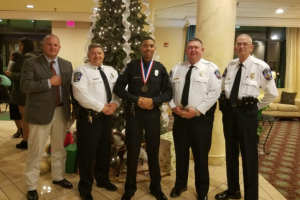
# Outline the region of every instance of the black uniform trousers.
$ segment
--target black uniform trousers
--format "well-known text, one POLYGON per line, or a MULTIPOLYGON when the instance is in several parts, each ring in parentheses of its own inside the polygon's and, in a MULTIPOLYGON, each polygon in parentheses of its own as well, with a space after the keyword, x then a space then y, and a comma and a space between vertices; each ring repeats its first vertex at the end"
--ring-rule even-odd
POLYGON ((246 110, 241 107, 233 107, 227 102, 222 111, 223 113, 223 123, 224 133, 226 144, 226 158, 227 174, 228 188, 229 194, 240 190, 239 179, 239 150, 241 151, 242 157, 242 161, 244 181, 245 200, 258 200, 258 151, 257 149, 258 137, 257 133, 258 121, 257 119, 258 111, 257 105, 254 106, 253 110, 246 110))
POLYGON ((135 108, 135 116, 130 112, 130 108, 126 108, 126 135, 125 133, 127 152, 127 173, 125 187, 125 193, 129 194, 133 196, 137 189, 136 182, 136 178, 138 159, 140 152, 141 145, 143 133, 143 129, 145 130, 146 150, 147 152, 149 169, 151 181, 150 186, 150 190, 157 192, 161 191, 161 184, 160 186, 161 177, 159 163, 159 156, 160 134, 160 109, 157 107, 152 110, 148 110, 139 108, 135 108))
POLYGON ((198 195, 207 195, 209 188, 209 182, 208 159, 208 154, 211 146, 212 134, 214 115, 207 116, 203 115, 189 119, 185 119, 174 113, 173 112, 174 117, 173 134, 175 148, 176 158, 176 179, 175 188, 182 189, 187 186, 189 166, 190 148, 191 147, 194 158, 195 168, 194 167, 195 175, 195 184, 198 195))
POLYGON ((106 115, 102 114, 97 118, 93 118, 92 123, 88 123, 87 116, 83 116, 77 124, 77 151, 80 180, 78 185, 78 189, 81 195, 86 195, 91 194, 93 184, 94 180, 92 171, 94 158, 96 161, 94 168, 94 176, 97 184, 106 184, 110 182, 109 177, 109 173, 111 153, 111 140, 112 118, 110 115, 106 115))

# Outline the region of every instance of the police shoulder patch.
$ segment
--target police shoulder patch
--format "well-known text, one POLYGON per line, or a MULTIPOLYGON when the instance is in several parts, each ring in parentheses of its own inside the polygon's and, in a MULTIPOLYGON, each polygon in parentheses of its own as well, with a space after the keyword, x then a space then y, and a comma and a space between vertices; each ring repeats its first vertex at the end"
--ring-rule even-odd
POLYGON ((79 82, 82 76, 82 73, 80 72, 75 72, 74 75, 74 80, 72 81, 76 82, 79 82))
POLYGON ((126 66, 120 71, 120 75, 123 75, 125 72, 127 68, 127 66, 126 66))
POLYGON ((227 68, 225 68, 225 72, 224 70, 222 77, 226 77, 227 72, 227 68))
POLYGON ((214 73, 218 79, 221 79, 221 74, 219 70, 218 69, 214 71, 214 73))
POLYGON ((266 80, 272 80, 273 79, 271 69, 269 68, 265 69, 264 69, 262 73, 266 80))

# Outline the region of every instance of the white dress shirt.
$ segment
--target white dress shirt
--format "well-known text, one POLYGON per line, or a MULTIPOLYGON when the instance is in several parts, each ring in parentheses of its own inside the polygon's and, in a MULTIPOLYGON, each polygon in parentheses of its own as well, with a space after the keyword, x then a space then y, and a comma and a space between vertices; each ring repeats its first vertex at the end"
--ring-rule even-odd
POLYGON ((98 71, 98 66, 95 66, 89 63, 77 67, 73 74, 72 80, 73 90, 73 94, 75 98, 79 103, 82 107, 100 112, 102 111, 103 107, 109 103, 116 103, 119 108, 121 101, 113 92, 113 88, 115 84, 118 77, 118 72, 112 67, 103 65, 99 67, 101 67, 107 78, 109 83, 112 95, 112 99, 111 102, 107 102, 107 96, 105 86, 99 70, 98 71), (75 79, 74 77, 75 74, 75 79))
MULTIPOLYGON (((220 95, 221 87, 221 76, 218 67, 213 63, 202 59, 192 66, 195 66, 191 73, 188 103, 187 107, 196 109, 200 111, 204 115, 216 102, 220 95)), ((178 106, 182 106, 181 102, 183 90, 185 82, 185 77, 191 65, 187 60, 174 66, 170 74, 170 82, 172 83, 173 93, 173 97, 169 104, 171 108, 178 106)))
MULTIPOLYGON (((278 95, 277 89, 273 78, 268 79, 264 76, 263 71, 266 70, 271 70, 267 63, 251 56, 250 56, 243 62, 241 78, 238 95, 238 100, 242 100, 243 97, 252 96, 256 99, 260 94, 260 87, 265 93, 264 97, 259 101, 258 105, 258 109, 261 109, 269 105, 278 95)), ((226 97, 228 99, 230 98, 230 94, 232 89, 236 74, 238 70, 239 66, 239 60, 238 58, 231 61, 227 66, 222 76, 222 91, 225 91, 226 97)))

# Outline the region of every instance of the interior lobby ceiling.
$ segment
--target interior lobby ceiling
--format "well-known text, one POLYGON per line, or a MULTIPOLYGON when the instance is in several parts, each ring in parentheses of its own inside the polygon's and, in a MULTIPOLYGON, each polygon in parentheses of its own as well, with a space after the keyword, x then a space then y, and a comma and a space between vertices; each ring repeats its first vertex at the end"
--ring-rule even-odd
MULTIPOLYGON (((93 0, 15 0, 1 0, 0 13, 0 18, 5 19, 5 16, 9 16, 12 19, 24 19, 24 17, 37 20, 53 20, 51 21, 67 20, 67 15, 71 20, 78 21, 90 21, 89 17, 92 13, 91 8, 95 6, 93 0), (34 5, 34 8, 32 9, 26 7, 27 4, 34 5), (14 14, 17 12, 21 14, 18 15, 14 14)), ((237 11, 237 19, 241 18, 246 19, 267 19, 271 18, 276 19, 283 19, 300 20, 300 0, 237 0, 238 4, 237 11), (277 15, 276 10, 280 8, 283 9, 283 13, 277 15)), ((154 21, 169 20, 185 21, 188 18, 196 18, 197 12, 197 0, 149 0, 153 2, 154 12, 154 21)))

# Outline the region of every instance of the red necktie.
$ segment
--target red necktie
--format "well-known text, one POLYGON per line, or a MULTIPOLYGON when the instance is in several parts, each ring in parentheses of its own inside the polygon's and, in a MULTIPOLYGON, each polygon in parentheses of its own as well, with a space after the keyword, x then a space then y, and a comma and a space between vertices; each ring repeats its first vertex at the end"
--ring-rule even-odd
MULTIPOLYGON (((58 85, 57 87, 57 91, 56 104, 56 108, 60 103, 60 90, 58 85)), ((51 61, 50 64, 50 68, 53 76, 56 75, 56 72, 53 66, 53 65, 55 62, 56 61, 51 61)))

